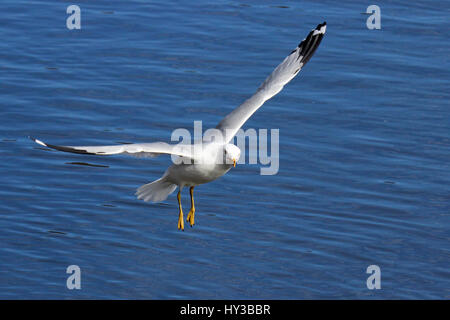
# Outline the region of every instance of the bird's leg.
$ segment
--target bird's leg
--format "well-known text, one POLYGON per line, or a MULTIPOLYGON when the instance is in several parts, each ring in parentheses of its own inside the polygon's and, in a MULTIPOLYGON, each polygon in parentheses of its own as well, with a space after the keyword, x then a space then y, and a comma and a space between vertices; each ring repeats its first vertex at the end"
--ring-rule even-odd
POLYGON ((190 187, 191 206, 191 208, 189 212, 187 217, 187 221, 190 222, 191 228, 194 224, 194 222, 195 208, 193 195, 194 187, 193 185, 192 187, 190 187))
POLYGON ((184 231, 184 227, 183 214, 181 202, 181 191, 179 191, 177 196, 179 208, 179 216, 178 225, 178 229, 180 229, 184 231))

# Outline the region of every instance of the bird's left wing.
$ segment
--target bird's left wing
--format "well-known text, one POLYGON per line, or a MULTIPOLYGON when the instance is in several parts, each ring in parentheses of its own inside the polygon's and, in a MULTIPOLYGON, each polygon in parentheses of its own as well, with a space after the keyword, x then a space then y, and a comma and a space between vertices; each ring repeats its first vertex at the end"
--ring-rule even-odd
POLYGON ((40 140, 30 137, 35 142, 43 146, 61 151, 81 154, 96 155, 105 155, 126 154, 141 157, 155 157, 162 154, 168 154, 188 158, 193 158, 192 148, 190 145, 180 144, 173 145, 162 142, 147 143, 127 144, 103 146, 59 146, 45 143, 40 140))
POLYGON ((222 134, 225 138, 226 142, 230 141, 241 127, 255 111, 259 109, 266 101, 282 90, 284 86, 296 76, 304 65, 308 62, 318 47, 326 31, 326 22, 323 22, 310 32, 306 38, 299 44, 297 48, 288 55, 280 65, 278 65, 268 78, 263 82, 254 95, 226 116, 215 128, 221 130, 222 134))

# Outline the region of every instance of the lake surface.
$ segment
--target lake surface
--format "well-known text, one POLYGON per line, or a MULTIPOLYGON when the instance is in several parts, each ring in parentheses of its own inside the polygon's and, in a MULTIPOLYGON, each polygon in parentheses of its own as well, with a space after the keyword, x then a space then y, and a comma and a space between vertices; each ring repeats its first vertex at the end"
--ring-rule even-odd
MULTIPOLYGON (((337 4, 333 1, 197 1, 193 2, 107 1, 76 1, 81 9, 81 30, 68 30, 66 9, 72 1, 2 1, 0 37, 0 156, 0 299, 155 299, 377 299, 450 299, 450 272, 449 69, 449 3, 444 1, 377 1, 381 9, 381 30, 369 30, 366 26, 366 5, 354 0, 337 4), (278 175, 260 175, 261 164, 241 164, 217 181, 196 188, 196 226, 177 231, 178 210, 175 193, 161 204, 151 204, 135 199, 135 188, 161 177, 171 158, 139 159, 125 156, 97 157, 51 151, 32 142, 27 136, 62 145, 103 145, 130 142, 169 141, 174 128, 193 129, 194 120, 203 120, 203 128, 214 127, 222 118, 252 94, 270 72, 317 24, 327 20, 327 33, 311 61, 281 93, 266 103, 246 124, 245 128, 279 129, 280 146, 278 175), (81 290, 68 290, 66 267, 77 264, 81 270, 81 290), (369 290, 366 285, 368 265, 378 265, 381 271, 381 290, 369 290)), ((189 210, 188 189, 182 190, 185 213, 189 210)))

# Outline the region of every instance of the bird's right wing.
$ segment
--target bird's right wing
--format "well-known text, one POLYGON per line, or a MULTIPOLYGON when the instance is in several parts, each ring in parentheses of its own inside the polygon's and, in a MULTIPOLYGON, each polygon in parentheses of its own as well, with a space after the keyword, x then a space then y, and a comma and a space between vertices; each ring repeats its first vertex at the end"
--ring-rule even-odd
POLYGON ((282 90, 284 86, 293 79, 310 59, 318 47, 326 31, 326 21, 311 31, 307 36, 284 60, 281 64, 277 66, 274 70, 258 89, 255 94, 226 116, 215 128, 221 130, 223 137, 225 137, 225 142, 229 142, 241 127, 251 116, 255 112, 269 99, 282 90))
POLYGON ((146 143, 128 144, 101 146, 58 146, 45 143, 40 140, 29 137, 35 142, 43 146, 61 151, 81 154, 94 155, 105 155, 126 154, 141 157, 155 157, 162 154, 168 154, 188 158, 193 158, 192 145, 180 144, 172 145, 162 142, 146 143))

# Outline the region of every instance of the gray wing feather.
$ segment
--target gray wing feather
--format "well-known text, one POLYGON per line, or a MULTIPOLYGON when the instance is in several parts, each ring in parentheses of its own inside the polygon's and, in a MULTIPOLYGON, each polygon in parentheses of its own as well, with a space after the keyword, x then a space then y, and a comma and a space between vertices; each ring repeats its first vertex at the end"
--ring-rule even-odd
POLYGON ((155 157, 162 154, 178 155, 179 156, 188 158, 192 158, 191 146, 178 144, 176 145, 172 145, 162 142, 147 143, 114 145, 104 146, 59 146, 45 143, 40 140, 30 137, 35 142, 43 146, 61 151, 81 154, 96 155, 105 155, 126 154, 141 157, 155 157))
POLYGON ((215 128, 221 130, 227 142, 230 141, 241 127, 251 116, 257 110, 269 99, 282 90, 284 86, 296 76, 304 65, 308 62, 318 47, 326 31, 326 21, 311 31, 305 39, 299 44, 297 48, 288 55, 281 64, 276 67, 275 69, 257 90, 255 94, 225 117, 215 128))

